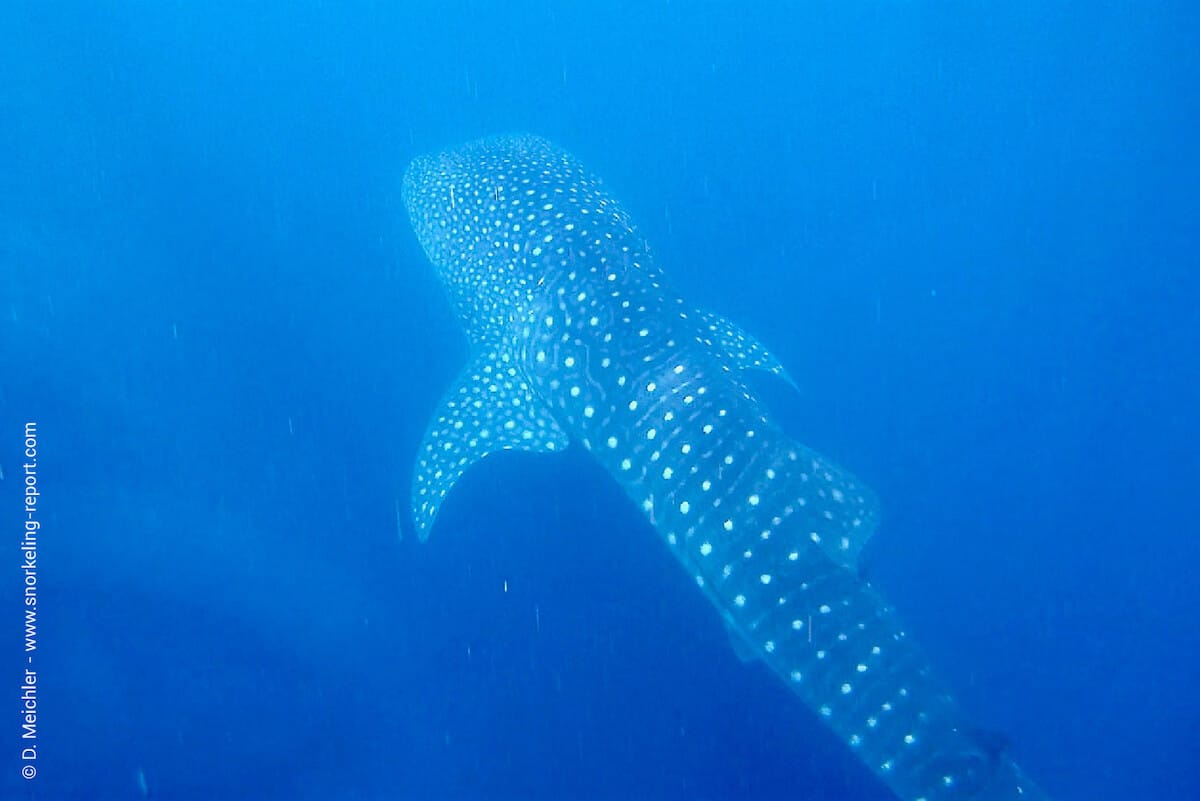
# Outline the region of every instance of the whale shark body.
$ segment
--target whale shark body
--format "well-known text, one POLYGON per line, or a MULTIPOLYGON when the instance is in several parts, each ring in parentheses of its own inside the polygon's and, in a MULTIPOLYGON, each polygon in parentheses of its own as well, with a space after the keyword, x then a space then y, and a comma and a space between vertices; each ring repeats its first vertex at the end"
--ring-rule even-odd
POLYGON ((1010 758, 981 735, 941 686, 883 598, 857 574, 857 555, 876 525, 875 498, 853 475, 783 434, 747 384, 747 371, 762 370, 787 378, 784 368, 760 343, 726 318, 693 308, 668 285, 626 212, 571 155, 542 138, 503 135, 414 160, 404 177, 403 198, 417 237, 440 277, 471 342, 473 357, 436 412, 419 450, 413 481, 413 517, 418 536, 424 541, 449 491, 467 468, 490 454, 510 449, 552 453, 578 442, 619 483, 724 620, 740 655, 762 659, 900 798, 910 801, 1042 799, 1046 798, 1010 758))

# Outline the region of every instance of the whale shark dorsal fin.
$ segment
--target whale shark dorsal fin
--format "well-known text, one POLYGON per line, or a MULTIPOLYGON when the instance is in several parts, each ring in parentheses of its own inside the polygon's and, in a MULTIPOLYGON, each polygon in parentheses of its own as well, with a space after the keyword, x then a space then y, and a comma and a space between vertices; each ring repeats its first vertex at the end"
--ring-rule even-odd
POLYGON ((493 348, 485 348, 476 354, 443 398, 424 436, 415 466, 412 487, 412 516, 419 540, 425 541, 445 498, 459 478, 470 466, 496 451, 519 450, 538 452, 559 452, 568 446, 570 439, 554 419, 548 407, 534 395, 525 379, 513 365, 508 354, 493 348))
POLYGON ((813 523, 812 530, 806 532, 802 524, 797 533, 815 543, 836 563, 855 572, 859 570, 859 554, 878 526, 879 517, 878 504, 873 492, 848 471, 806 446, 795 445, 788 457, 799 467, 797 474, 802 484, 803 512, 797 519, 813 523))
POLYGON ((697 309, 696 314, 702 330, 702 335, 714 352, 734 369, 747 370, 761 370, 777 376, 796 389, 798 387, 781 363, 759 340, 732 321, 716 313, 697 309))

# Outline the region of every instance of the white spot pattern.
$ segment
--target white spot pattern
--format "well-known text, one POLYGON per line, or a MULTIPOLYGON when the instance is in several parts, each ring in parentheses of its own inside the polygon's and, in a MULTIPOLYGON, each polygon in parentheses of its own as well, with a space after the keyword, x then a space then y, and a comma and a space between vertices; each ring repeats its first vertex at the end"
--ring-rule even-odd
MULTIPOLYGON (((591 451, 612 471, 672 547, 701 588, 727 613, 730 625, 765 656, 848 742, 885 775, 906 764, 900 743, 912 749, 929 735, 908 691, 885 666, 906 664, 886 610, 870 591, 845 583, 875 522, 872 498, 853 478, 812 451, 787 441, 731 372, 752 367, 787 377, 782 367, 762 346, 724 318, 690 309, 667 291, 625 211, 569 155, 534 137, 502 137, 415 162, 405 179, 405 203, 419 238, 448 290, 478 354, 444 401, 422 445, 413 484, 414 515, 423 538, 447 494, 466 467, 498 450, 563 451, 571 435, 591 451), (886 702, 877 700, 882 686, 898 687, 886 702)), ((958 774, 951 770, 939 775, 940 787, 955 787, 958 774)))

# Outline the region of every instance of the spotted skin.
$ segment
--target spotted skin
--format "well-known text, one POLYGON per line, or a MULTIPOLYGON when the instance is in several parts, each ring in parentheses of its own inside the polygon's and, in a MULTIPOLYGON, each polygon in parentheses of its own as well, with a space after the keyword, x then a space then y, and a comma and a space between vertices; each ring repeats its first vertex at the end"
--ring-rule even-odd
POLYGON ((477 355, 445 398, 424 440, 413 479, 414 521, 423 540, 456 479, 474 462, 498 450, 558 451, 575 441, 590 452, 632 498, 724 620, 741 651, 761 659, 862 758, 897 796, 908 801, 1000 801, 1046 798, 1010 759, 972 736, 973 727, 931 675, 924 655, 910 642, 886 602, 856 574, 857 554, 875 527, 875 500, 853 476, 786 436, 770 419, 743 378, 750 368, 788 375, 763 346, 727 319, 692 308, 668 286, 624 209, 569 154, 537 136, 495 137, 414 161, 405 175, 404 198, 416 234, 449 294, 477 355))

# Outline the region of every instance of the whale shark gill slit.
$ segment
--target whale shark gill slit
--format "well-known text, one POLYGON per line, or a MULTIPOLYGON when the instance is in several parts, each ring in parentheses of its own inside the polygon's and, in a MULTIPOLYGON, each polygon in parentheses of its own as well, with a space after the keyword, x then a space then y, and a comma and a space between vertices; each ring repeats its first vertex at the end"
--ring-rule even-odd
POLYGON ((414 161, 405 175, 403 193, 411 223, 470 340, 473 357, 436 412, 420 449, 413 479, 413 515, 422 540, 457 479, 477 460, 508 448, 551 453, 577 442, 599 462, 640 509, 726 624, 740 656, 762 660, 901 798, 911 801, 1002 801, 1045 797, 1010 758, 987 742, 939 683, 883 598, 858 576, 857 557, 878 521, 874 495, 852 474, 784 434, 754 395, 743 371, 762 370, 792 380, 764 346, 729 320, 692 307, 668 283, 627 214, 600 181, 565 151, 539 137, 516 135, 489 138, 414 161))

